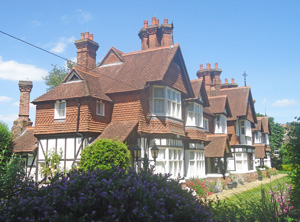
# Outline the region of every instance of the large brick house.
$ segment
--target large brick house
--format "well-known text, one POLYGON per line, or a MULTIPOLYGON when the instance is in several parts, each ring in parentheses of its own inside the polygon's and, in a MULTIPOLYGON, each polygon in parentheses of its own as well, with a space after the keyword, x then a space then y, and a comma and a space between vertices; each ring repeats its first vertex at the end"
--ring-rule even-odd
MULTIPOLYGON (((151 26, 146 20, 143 28, 139 31, 138 35, 141 40, 141 50, 136 52, 124 53, 113 47, 109 50, 100 63, 96 66, 96 53, 99 46, 93 39, 93 35, 87 32, 81 34, 81 39, 74 42, 77 48, 77 64, 71 71, 60 85, 31 102, 36 105, 36 114, 35 127, 31 131, 31 137, 36 137, 37 147, 34 153, 37 173, 41 164, 45 159, 45 155, 52 149, 63 154, 61 165, 67 169, 80 160, 80 154, 83 148, 101 138, 117 139, 126 142, 131 153, 136 145, 140 146, 142 150, 142 156, 147 155, 151 161, 150 148, 155 144, 159 147, 159 153, 155 167, 156 173, 171 173, 173 177, 210 177, 214 178, 225 177, 227 169, 235 173, 250 173, 255 172, 254 163, 254 146, 252 146, 252 130, 257 122, 250 87, 239 87, 235 84, 221 83, 220 76, 222 71, 216 63, 212 70, 209 63, 204 70, 202 64, 197 74, 198 79, 190 81, 179 44, 174 44, 172 38, 173 24, 169 24, 166 18, 162 24, 153 16, 151 26)), ((36 173, 36 180, 41 179, 41 175, 36 173)), ((136 165, 132 157, 131 164, 136 165)))

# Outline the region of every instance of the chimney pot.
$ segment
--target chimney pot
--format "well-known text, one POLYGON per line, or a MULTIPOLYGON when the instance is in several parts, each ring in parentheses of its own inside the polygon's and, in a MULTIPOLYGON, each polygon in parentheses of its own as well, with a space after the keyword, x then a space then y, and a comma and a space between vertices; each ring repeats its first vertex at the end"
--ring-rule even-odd
POLYGON ((157 19, 156 22, 157 25, 159 25, 159 19, 157 19))
POLYGON ((218 63, 215 63, 215 69, 218 69, 218 63))
POLYGON ((200 64, 200 70, 203 70, 203 64, 200 64))
POLYGON ((92 40, 93 42, 93 34, 90 34, 89 36, 91 41, 92 40))
POLYGON ((155 25, 156 23, 156 17, 152 17, 152 25, 155 25))
POLYGON ((210 69, 211 69, 211 67, 210 63, 207 63, 207 67, 205 68, 210 69))
POLYGON ((234 78, 232 78, 232 84, 234 84, 234 78))
POLYGON ((225 84, 228 84, 228 80, 229 79, 225 78, 225 84))
POLYGON ((144 20, 144 28, 147 28, 148 26, 148 21, 146 20, 144 20))
POLYGON ((168 19, 164 19, 164 24, 168 24, 168 19))
POLYGON ((81 33, 81 39, 84 39, 84 33, 81 33))
POLYGON ((86 32, 85 34, 85 38, 88 39, 89 39, 89 32, 86 32))

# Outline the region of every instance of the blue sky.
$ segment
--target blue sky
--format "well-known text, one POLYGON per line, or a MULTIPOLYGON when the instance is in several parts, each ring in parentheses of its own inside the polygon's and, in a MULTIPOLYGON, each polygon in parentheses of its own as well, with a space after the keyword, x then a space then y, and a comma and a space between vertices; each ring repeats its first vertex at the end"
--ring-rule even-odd
MULTIPOLYGON (((76 49, 73 42, 80 37, 80 33, 88 31, 94 35, 94 39, 100 46, 96 56, 99 63, 112 45, 123 52, 138 51, 141 47, 140 40, 137 35, 139 30, 143 27, 143 21, 148 20, 151 24, 151 17, 155 16, 162 22, 165 17, 174 22, 174 42, 180 44, 190 79, 195 79, 200 64, 217 62, 222 70, 221 80, 234 78, 236 83, 243 85, 243 76, 244 70, 248 74, 247 83, 251 88, 253 97, 256 101, 255 106, 256 111, 274 117, 276 122, 284 123, 293 121, 295 116, 300 116, 299 86, 300 82, 300 30, 299 26, 300 16, 300 1, 294 1, 260 0, 244 1, 217 0, 205 1, 90 1, 83 2, 75 0, 71 2, 61 1, 11 1, 1 2, 0 31, 8 33, 66 58, 71 59, 76 57, 76 49)), ((0 120, 6 123, 11 128, 13 121, 17 118, 19 97, 18 80, 32 80, 34 85, 31 95, 31 101, 46 92, 46 86, 42 78, 51 70, 51 63, 62 67, 65 63, 63 60, 24 44, 0 33, 0 120)), ((32 104, 30 108, 30 116, 33 121, 35 117, 35 108, 32 104)))

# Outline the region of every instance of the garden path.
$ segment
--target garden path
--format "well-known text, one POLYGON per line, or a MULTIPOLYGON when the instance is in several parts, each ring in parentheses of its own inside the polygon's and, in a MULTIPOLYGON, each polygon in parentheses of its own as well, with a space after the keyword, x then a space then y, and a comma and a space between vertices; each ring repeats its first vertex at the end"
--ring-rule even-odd
POLYGON ((288 174, 279 174, 277 175, 271 176, 271 178, 263 178, 263 180, 261 181, 256 181, 252 182, 242 185, 238 185, 238 187, 236 188, 225 190, 224 190, 220 193, 216 193, 211 195, 206 198, 211 199, 217 198, 216 197, 217 195, 219 199, 224 199, 233 195, 242 193, 243 192, 253 189, 263 184, 269 183, 275 180, 279 179, 283 177, 288 176, 288 174))

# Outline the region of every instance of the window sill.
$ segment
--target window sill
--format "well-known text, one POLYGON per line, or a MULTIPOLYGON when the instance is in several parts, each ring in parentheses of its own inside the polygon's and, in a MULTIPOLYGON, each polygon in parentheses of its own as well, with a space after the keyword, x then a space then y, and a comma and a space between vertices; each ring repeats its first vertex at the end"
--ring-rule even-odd
POLYGON ((154 118, 161 119, 168 119, 175 120, 179 122, 183 122, 183 120, 178 118, 169 116, 161 115, 156 115, 152 114, 150 117, 150 119, 154 118))
POLYGON ((53 122, 65 122, 66 118, 57 118, 53 120, 55 121, 53 122))

